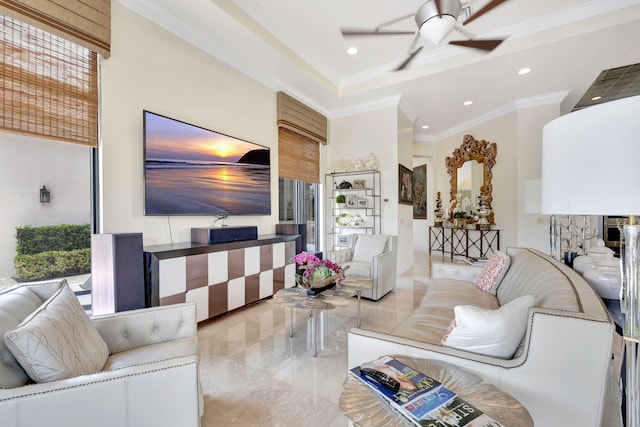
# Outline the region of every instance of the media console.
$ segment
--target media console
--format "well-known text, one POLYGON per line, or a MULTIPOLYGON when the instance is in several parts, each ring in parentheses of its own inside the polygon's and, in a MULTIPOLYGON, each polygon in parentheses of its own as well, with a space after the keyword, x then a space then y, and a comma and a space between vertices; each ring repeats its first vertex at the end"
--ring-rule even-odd
POLYGON ((195 302, 197 307, 197 320, 202 321, 228 312, 272 295, 280 289, 295 286, 295 265, 293 259, 296 252, 296 242, 300 235, 264 235, 252 240, 213 244, 191 243, 181 243, 170 245, 145 246, 145 282, 150 295, 150 306, 166 305, 184 302, 195 302))

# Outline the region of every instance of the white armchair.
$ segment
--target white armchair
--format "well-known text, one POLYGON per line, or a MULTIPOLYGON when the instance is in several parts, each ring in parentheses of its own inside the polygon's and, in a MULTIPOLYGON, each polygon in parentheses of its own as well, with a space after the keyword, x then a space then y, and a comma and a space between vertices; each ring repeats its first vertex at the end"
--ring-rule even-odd
POLYGON ((395 288, 396 282, 397 260, 397 236, 381 235, 353 234, 350 248, 327 252, 326 258, 345 267, 349 266, 346 276, 362 276, 369 277, 372 282, 372 289, 362 292, 362 297, 374 300, 378 300, 395 288))

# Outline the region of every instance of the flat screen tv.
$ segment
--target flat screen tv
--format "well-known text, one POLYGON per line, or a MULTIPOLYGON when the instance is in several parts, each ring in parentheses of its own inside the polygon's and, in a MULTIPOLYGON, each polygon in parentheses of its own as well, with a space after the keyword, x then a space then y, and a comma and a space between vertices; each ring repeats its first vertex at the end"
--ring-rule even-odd
POLYGON ((145 198, 145 215, 269 215, 271 211, 270 178, 270 153, 269 148, 144 110, 143 115, 144 126, 145 198))

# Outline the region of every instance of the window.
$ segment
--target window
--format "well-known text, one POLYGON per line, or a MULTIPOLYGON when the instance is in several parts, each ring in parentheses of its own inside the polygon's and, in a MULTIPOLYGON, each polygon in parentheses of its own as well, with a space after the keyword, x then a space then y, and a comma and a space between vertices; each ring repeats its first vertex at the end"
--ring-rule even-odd
MULTIPOLYGON (((97 54, 86 48, 9 17, 0 15, 0 89, 3 99, 0 115, 0 197, 11 209, 0 209, 0 234, 5 237, 0 243, 0 287, 18 282, 65 277, 77 294, 88 294, 90 267, 90 238, 95 211, 93 170, 96 164, 98 117, 97 54), (42 190, 48 192, 49 200, 40 196, 42 190)), ((82 304, 88 305, 91 298, 80 296, 82 304)))
POLYGON ((306 224, 306 250, 314 252, 320 250, 318 243, 319 241, 319 229, 317 225, 317 221, 319 209, 318 203, 319 199, 318 194, 319 188, 318 184, 284 178, 279 178, 279 221, 282 223, 306 224))

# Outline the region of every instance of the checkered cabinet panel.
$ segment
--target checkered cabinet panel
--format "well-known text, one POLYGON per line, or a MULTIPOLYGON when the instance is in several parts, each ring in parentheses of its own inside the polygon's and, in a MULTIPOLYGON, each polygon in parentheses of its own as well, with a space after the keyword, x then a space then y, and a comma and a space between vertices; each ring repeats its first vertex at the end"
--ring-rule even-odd
POLYGON ((165 305, 189 301, 196 302, 198 321, 202 321, 270 296, 280 289, 295 286, 293 258, 295 254, 295 241, 290 241, 210 253, 193 255, 163 260, 159 261, 159 305, 165 305))

